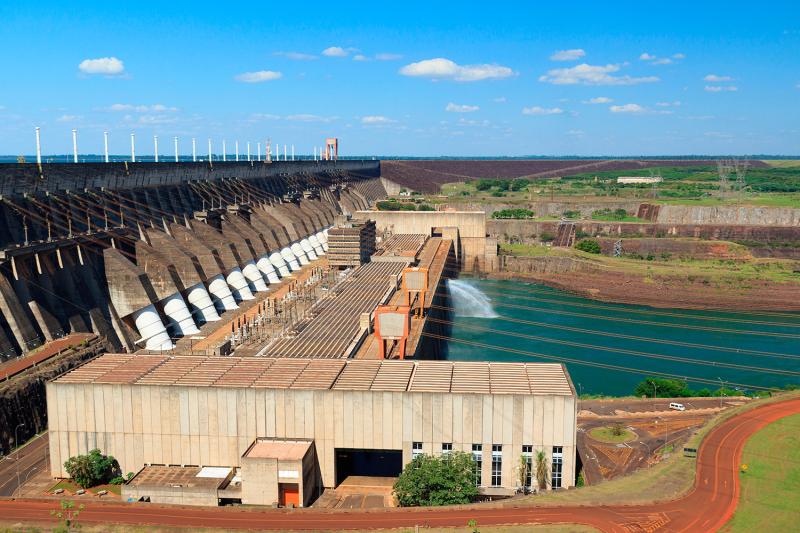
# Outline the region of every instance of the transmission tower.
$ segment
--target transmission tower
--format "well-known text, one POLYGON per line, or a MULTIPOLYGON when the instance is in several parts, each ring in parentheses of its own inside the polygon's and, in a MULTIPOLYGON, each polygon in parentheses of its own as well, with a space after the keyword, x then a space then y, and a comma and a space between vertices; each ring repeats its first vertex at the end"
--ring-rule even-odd
POLYGON ((749 160, 745 159, 734 159, 733 162, 734 172, 736 176, 736 188, 740 196, 744 195, 744 191, 746 184, 746 173, 749 166, 749 160))
POLYGON ((622 240, 621 239, 616 241, 615 240, 613 253, 614 257, 621 257, 623 252, 622 244, 622 240))
POLYGON ((730 190, 729 176, 730 177, 732 166, 729 160, 717 160, 717 166, 719 178, 719 183, 720 195, 724 198, 730 190))

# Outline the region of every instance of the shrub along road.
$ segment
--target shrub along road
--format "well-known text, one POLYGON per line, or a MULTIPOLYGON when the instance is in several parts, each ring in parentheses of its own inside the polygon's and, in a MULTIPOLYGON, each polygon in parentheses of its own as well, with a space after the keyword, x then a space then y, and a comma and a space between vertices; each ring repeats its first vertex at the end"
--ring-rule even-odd
MULTIPOLYGON (((764 405, 728 419, 708 433, 699 450, 695 486, 687 495, 676 500, 651 505, 578 507, 572 506, 548 507, 523 506, 515 507, 500 507, 475 505, 452 508, 397 509, 368 512, 347 512, 304 510, 240 510, 217 508, 193 508, 147 504, 117 504, 86 501, 78 521, 85 524, 108 523, 203 528, 324 531, 331 530, 412 527, 416 524, 427 526, 461 526, 474 519, 481 525, 575 523, 585 524, 607 532, 648 531, 706 532, 718 530, 732 517, 739 498, 739 470, 743 448, 749 437, 770 423, 800 411, 800 398, 764 405)), ((0 515, 6 521, 46 523, 55 502, 36 500, 1 500, 0 515)))

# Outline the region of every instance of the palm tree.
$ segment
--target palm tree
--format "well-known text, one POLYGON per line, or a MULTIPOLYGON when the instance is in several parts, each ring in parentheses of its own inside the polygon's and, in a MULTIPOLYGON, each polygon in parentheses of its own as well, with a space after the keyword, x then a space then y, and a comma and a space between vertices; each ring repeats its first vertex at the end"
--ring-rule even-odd
POLYGON ((541 450, 536 453, 536 469, 535 474, 539 490, 546 490, 548 485, 549 472, 547 460, 547 457, 544 451, 541 450))

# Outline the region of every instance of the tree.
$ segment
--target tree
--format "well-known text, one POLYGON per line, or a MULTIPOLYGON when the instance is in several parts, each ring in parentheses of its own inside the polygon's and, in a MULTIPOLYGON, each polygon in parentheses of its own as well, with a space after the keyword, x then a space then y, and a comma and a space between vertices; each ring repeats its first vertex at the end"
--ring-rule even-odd
POLYGON ((530 457, 525 455, 521 455, 520 458, 518 476, 519 486, 525 488, 528 486, 528 478, 531 468, 530 457))
POLYGON ((539 489, 542 490, 546 490, 548 485, 549 477, 549 472, 547 456, 544 451, 541 450, 536 453, 535 461, 536 459, 536 466, 535 475, 539 489))
POLYGON ((588 253, 597 254, 601 253, 601 247, 599 243, 596 239, 583 239, 576 244, 575 247, 577 249, 588 253))
POLYGON ((687 387, 687 382, 680 380, 649 377, 637 385, 634 391, 635 395, 641 397, 659 397, 663 398, 686 397, 690 396, 694 393, 687 387))
POLYGON ((53 532, 62 533, 67 533, 81 527, 75 523, 81 511, 85 507, 81 504, 76 511, 74 501, 61 500, 60 505, 60 509, 51 511, 50 514, 58 519, 59 523, 53 530, 53 532))
POLYGON ((400 506, 435 506, 471 503, 480 493, 475 485, 474 470, 474 461, 470 453, 458 452, 453 452, 439 457, 428 455, 421 455, 413 459, 404 469, 394 486, 394 490, 400 506))
POLYGON ((64 464, 66 471, 75 482, 84 489, 109 482, 112 479, 120 474, 119 464, 113 456, 106 456, 101 453, 99 449, 94 449, 85 455, 79 455, 69 458, 64 464))

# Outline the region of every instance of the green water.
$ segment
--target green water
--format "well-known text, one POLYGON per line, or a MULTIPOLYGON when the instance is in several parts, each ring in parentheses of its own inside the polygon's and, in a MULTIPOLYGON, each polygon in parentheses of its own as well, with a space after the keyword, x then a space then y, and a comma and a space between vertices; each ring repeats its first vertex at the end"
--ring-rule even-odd
POLYGON ((693 389, 717 389, 723 381, 726 388, 750 389, 800 384, 800 313, 726 312, 655 308, 598 302, 540 285, 523 282, 475 279, 463 281, 482 291, 489 299, 497 316, 493 318, 455 316, 447 356, 451 360, 488 361, 553 361, 553 357, 574 360, 566 364, 576 388, 583 393, 617 395, 631 394, 636 384, 645 377, 663 373, 686 379, 693 389), (604 368, 591 365, 612 365, 619 368, 604 368), (724 365, 741 365, 741 368, 729 368, 724 365))

